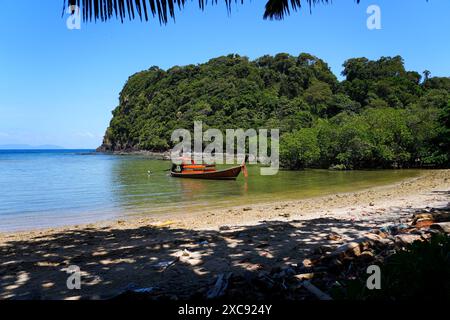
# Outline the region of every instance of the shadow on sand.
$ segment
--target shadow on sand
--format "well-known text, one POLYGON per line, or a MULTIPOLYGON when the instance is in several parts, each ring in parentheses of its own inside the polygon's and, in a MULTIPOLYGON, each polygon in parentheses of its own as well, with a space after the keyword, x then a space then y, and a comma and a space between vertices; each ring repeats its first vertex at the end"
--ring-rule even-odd
POLYGON ((219 231, 198 231, 169 228, 143 227, 132 229, 85 228, 80 230, 67 231, 40 236, 27 240, 6 242, 0 246, 0 299, 24 299, 111 298, 131 288, 155 288, 166 295, 172 295, 181 299, 204 294, 204 290, 212 285, 216 276, 221 273, 231 272, 235 275, 246 276, 276 267, 281 267, 295 263, 299 264, 319 246, 337 242, 327 239, 329 233, 337 232, 346 238, 355 238, 369 228, 356 221, 322 218, 302 221, 280 221, 262 222, 257 226, 233 228, 219 231), (68 275, 65 268, 76 264, 81 270, 81 290, 69 290, 66 283, 68 275), (171 266, 165 269, 160 266, 174 261, 171 266), (188 252, 183 255, 183 249, 188 252))

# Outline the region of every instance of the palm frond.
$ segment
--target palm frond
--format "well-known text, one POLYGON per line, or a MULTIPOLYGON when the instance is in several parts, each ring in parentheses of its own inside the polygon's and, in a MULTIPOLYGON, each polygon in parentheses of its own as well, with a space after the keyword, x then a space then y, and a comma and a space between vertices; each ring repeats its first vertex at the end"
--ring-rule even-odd
MULTIPOLYGON (((114 18, 118 18, 122 22, 127 18, 131 20, 138 18, 148 21, 150 14, 154 17, 158 17, 160 23, 166 24, 169 18, 175 19, 175 8, 177 7, 181 10, 189 0, 64 0, 64 10, 68 7, 73 8, 77 7, 80 8, 83 20, 85 22, 95 20, 105 21, 114 18)), ((306 2, 310 8, 317 3, 329 3, 333 0, 268 0, 265 7, 264 19, 281 19, 290 14, 291 10, 295 11, 301 8, 302 3, 306 2)), ((243 4, 245 0, 210 0, 210 3, 216 4, 220 1, 225 3, 228 12, 231 12, 231 7, 233 3, 238 3, 243 4)), ((208 0, 198 0, 199 9, 204 10, 208 0)), ((361 0, 355 0, 358 4, 361 0)))
MULTIPOLYGON (((332 0, 268 0, 268 1, 265 7, 264 19, 273 19, 280 20, 291 13, 291 10, 296 11, 302 7, 302 2, 307 2, 307 3, 311 12, 312 7, 319 3, 332 3, 332 0)), ((354 0, 359 4, 360 0, 354 0)))

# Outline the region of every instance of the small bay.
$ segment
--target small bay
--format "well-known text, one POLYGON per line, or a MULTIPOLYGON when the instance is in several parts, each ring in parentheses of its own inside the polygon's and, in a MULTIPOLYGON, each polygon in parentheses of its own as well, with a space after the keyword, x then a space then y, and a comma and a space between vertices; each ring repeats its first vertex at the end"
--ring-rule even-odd
POLYGON ((168 177, 169 162, 136 155, 116 155, 96 153, 92 150, 0 150, 0 231, 10 231, 43 228, 94 222, 103 220, 118 219, 141 215, 156 215, 169 212, 179 212, 187 214, 192 211, 283 200, 299 199, 343 192, 348 192, 392 183, 419 175, 421 170, 384 170, 350 171, 313 170, 293 171, 280 171, 276 176, 260 176, 258 166, 249 166, 249 178, 245 179, 242 175, 235 181, 218 181, 179 179, 168 177))

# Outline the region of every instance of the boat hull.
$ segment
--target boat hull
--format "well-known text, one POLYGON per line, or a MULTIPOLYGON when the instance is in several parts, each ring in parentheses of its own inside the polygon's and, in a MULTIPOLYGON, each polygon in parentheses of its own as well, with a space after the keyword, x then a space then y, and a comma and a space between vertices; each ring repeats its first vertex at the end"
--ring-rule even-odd
POLYGON ((171 172, 171 177, 184 178, 198 179, 221 180, 235 180, 241 172, 242 168, 240 165, 239 167, 235 167, 227 169, 215 171, 207 172, 189 172, 181 173, 171 172))

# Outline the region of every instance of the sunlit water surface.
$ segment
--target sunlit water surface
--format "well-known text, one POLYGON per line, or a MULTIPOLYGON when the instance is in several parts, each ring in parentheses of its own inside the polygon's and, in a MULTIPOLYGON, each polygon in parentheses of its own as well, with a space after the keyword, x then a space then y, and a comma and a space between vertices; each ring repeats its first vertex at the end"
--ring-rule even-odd
POLYGON ((89 150, 31 151, 0 151, 0 231, 8 231, 76 224, 128 217, 134 215, 156 215, 166 212, 177 212, 189 214, 192 210, 220 208, 227 206, 240 205, 286 199, 297 199, 362 189, 394 182, 419 175, 420 170, 349 171, 345 172, 324 170, 280 171, 276 176, 260 176, 258 166, 249 166, 249 178, 245 179, 242 175, 235 181, 217 181, 182 179, 172 178, 167 175, 170 163, 166 161, 153 160, 140 156, 125 156, 97 154, 89 150))

